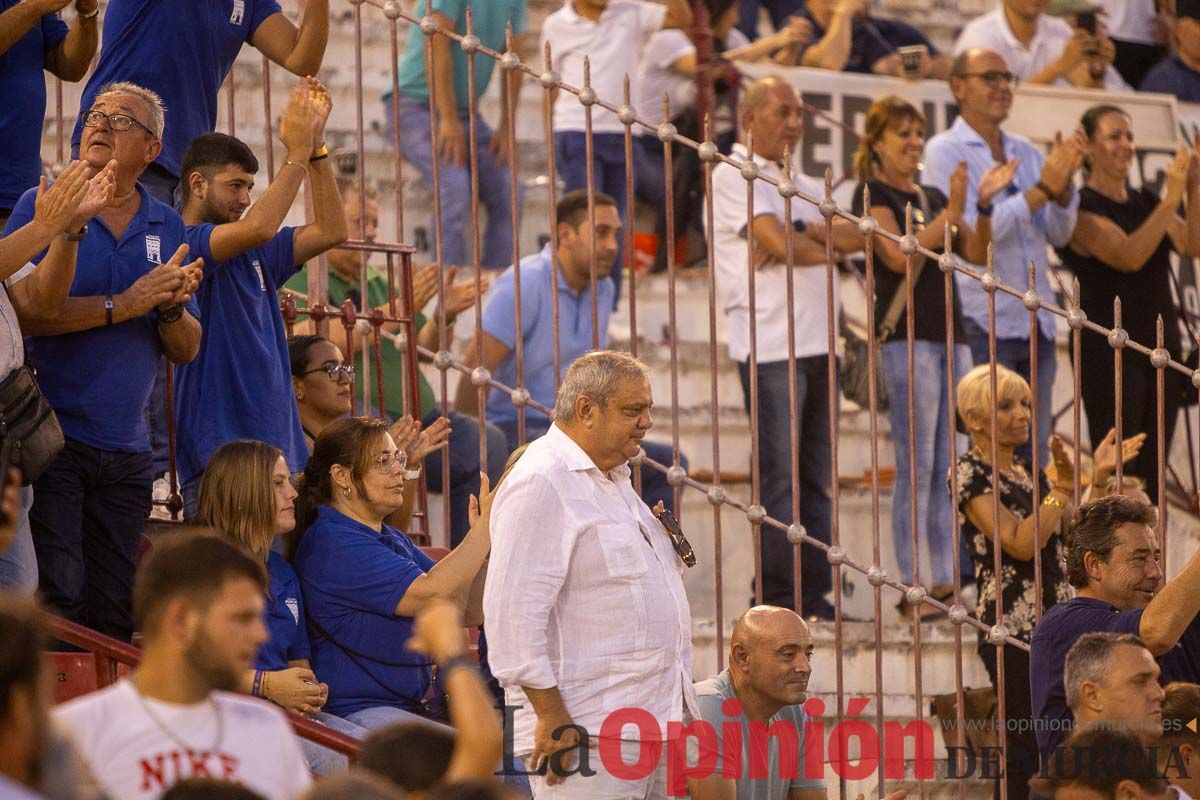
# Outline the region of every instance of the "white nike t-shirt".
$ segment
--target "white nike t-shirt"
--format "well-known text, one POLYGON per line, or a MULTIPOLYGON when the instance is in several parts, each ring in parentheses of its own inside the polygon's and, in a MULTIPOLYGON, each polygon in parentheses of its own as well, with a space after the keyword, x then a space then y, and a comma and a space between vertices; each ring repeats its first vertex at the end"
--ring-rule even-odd
POLYGON ((190 705, 166 703, 140 696, 128 680, 122 680, 111 686, 65 703, 52 712, 62 732, 70 737, 106 795, 122 800, 153 800, 182 778, 203 777, 240 783, 271 800, 295 800, 311 785, 311 777, 297 741, 282 711, 262 700, 224 692, 211 692, 209 701, 190 705))

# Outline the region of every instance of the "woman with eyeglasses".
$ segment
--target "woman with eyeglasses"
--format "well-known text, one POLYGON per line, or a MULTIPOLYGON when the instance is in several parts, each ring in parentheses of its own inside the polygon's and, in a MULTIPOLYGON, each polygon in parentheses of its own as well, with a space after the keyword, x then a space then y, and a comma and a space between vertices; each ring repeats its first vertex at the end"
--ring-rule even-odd
POLYGON ((330 424, 350 413, 352 404, 351 396, 355 372, 354 367, 346 362, 341 350, 326 337, 315 335, 301 335, 288 338, 289 354, 293 386, 305 439, 310 451, 319 433, 330 424))
MULTIPOLYGON (((1172 291, 1171 252, 1190 257, 1200 254, 1200 156, 1195 149, 1181 146, 1167 167, 1164 185, 1158 192, 1146 186, 1134 189, 1129 183, 1129 172, 1136 156, 1132 118, 1118 106, 1102 105, 1087 110, 1080 121, 1086 141, 1084 186, 1081 190, 1076 226, 1068 246, 1059 251, 1064 263, 1076 273, 1080 288, 1080 306, 1090 320, 1109 328, 1114 327, 1114 298, 1122 298, 1122 326, 1130 340, 1154 349, 1158 317, 1163 318, 1164 348, 1178 361, 1182 352, 1178 314, 1172 291)), ((1139 457, 1128 466, 1128 472, 1143 479, 1151 499, 1158 500, 1157 371, 1146 356, 1124 349, 1122 356, 1122 431, 1126 437, 1140 432, 1150 434, 1139 457)), ((1081 339, 1081 368, 1087 371, 1081 395, 1094 448, 1116 422, 1114 353, 1106 338, 1086 332, 1081 339)), ((1165 370, 1164 410, 1165 442, 1170 445, 1184 391, 1192 391, 1174 370, 1165 370)))
MULTIPOLYGON (((295 526, 294 504, 297 494, 291 484, 288 464, 281 450, 260 441, 240 440, 225 444, 212 455, 201 478, 196 524, 208 526, 235 542, 265 564, 269 582, 263 618, 270 637, 259 649, 253 669, 244 674, 241 689, 355 737, 365 738, 366 730, 322 710, 329 691, 311 668, 304 600, 296 573, 286 559, 272 548, 277 537, 290 532, 295 526)), ((346 757, 301 739, 301 746, 310 769, 321 775, 345 768, 346 757)))
POLYGON ((425 702, 431 680, 429 660, 407 650, 415 615, 433 600, 448 600, 465 607, 465 622, 469 627, 481 622, 484 564, 490 548, 488 520, 492 497, 484 475, 480 496, 471 501, 471 527, 460 545, 436 564, 401 532, 383 522, 403 504, 407 453, 397 447, 385 421, 351 416, 328 425, 317 435, 311 457, 300 480, 293 564, 300 580, 307 609, 313 670, 330 686, 326 710, 366 728, 425 718, 432 712, 425 702))

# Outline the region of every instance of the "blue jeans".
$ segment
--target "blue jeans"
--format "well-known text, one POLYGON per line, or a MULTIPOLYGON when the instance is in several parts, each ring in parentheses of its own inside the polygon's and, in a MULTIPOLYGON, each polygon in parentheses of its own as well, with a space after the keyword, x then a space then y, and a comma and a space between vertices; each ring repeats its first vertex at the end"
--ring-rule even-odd
MULTIPOLYGON (((1038 346, 1037 380, 1038 392, 1038 429, 1035 433, 1039 457, 1039 465, 1043 468, 1050 464, 1048 442, 1053 429, 1053 389, 1056 373, 1056 353, 1054 340, 1039 335, 1038 346)), ((996 343, 997 363, 1019 374, 1032 385, 1028 339, 998 339, 996 343)), ((968 319, 964 319, 964 327, 975 366, 990 363, 988 332, 968 319)), ((1029 461, 1032 453, 1031 443, 1017 449, 1016 453, 1029 461)))
MULTIPOLYGON (((482 240, 481 265, 486 268, 503 268, 511 265, 514 234, 511 215, 512 199, 509 168, 496 160, 490 152, 493 130, 477 115, 477 139, 479 198, 487 213, 487 220, 482 240)), ((439 163, 442 234, 441 262, 446 265, 471 266, 471 180, 469 159, 462 167, 439 163)), ((428 103, 402 94, 399 99, 401 126, 399 141, 401 156, 418 169, 425 184, 433 187, 433 154, 428 103)), ((384 101, 388 140, 392 137, 392 113, 390 95, 384 101)), ((465 136, 469 136, 469 115, 465 108, 459 112, 465 136)), ((434 237, 436 229, 431 215, 430 239, 434 237)), ((518 186, 517 207, 521 206, 521 190, 518 186)))
MULTIPOLYGON (((317 775, 329 775, 344 770, 349 766, 347 757, 303 738, 299 738, 300 748, 310 770, 317 775)), ((368 730, 364 727, 327 712, 318 712, 308 716, 311 720, 320 723, 333 730, 361 740, 366 738, 368 730)))
MULTIPOLYGON (((594 133, 593 138, 593 170, 594 188, 596 192, 608 194, 615 200, 618 214, 624 225, 633 224, 627 213, 626 202, 626 164, 623 133, 594 133)), ((554 153, 556 170, 564 185, 564 192, 587 189, 586 137, 583 131, 554 132, 554 153)), ((614 282, 614 309, 619 300, 624 256, 623 237, 620 237, 620 246, 610 274, 614 282)))
MULTIPOLYGON (((641 484, 641 499, 652 508, 661 500, 666 508, 677 514, 674 503, 674 488, 668 483, 665 473, 644 465, 640 468, 641 484)), ((643 440, 642 445, 647 457, 661 464, 670 466, 672 462, 672 447, 667 444, 643 440)), ((549 427, 549 420, 539 414, 535 417, 531 414, 526 417, 526 443, 531 442, 545 434, 549 427)), ((507 435, 510 451, 518 446, 517 426, 516 421, 495 423, 507 435)), ((680 455, 680 465, 686 470, 690 464, 686 456, 681 450, 680 455)))
POLYGON ((8 550, 0 554, 0 591, 26 595, 33 595, 38 587, 38 569, 29 520, 29 512, 33 502, 33 487, 23 487, 20 491, 20 503, 14 539, 8 550))
MULTIPOLYGON (((427 457, 424 468, 428 490, 445 494, 445 500, 450 506, 450 532, 451 546, 456 547, 465 536, 469 527, 469 502, 471 494, 477 495, 480 489, 480 452, 478 419, 451 412, 448 416, 452 430, 449 441, 449 469, 450 489, 448 494, 444 492, 442 463, 443 451, 439 449, 427 457)), ((510 451, 504 433, 494 425, 486 424, 487 446, 487 460, 486 471, 493 484, 501 475, 510 451)), ((422 427, 429 427, 441 414, 440 409, 436 409, 422 420, 422 427)))
POLYGON ((396 723, 416 723, 452 733, 454 729, 444 724, 394 706, 376 706, 347 714, 342 718, 369 731, 396 723))
POLYGON ((145 520, 151 508, 153 473, 152 453, 103 451, 67 437, 63 450, 35 484, 30 519, 39 570, 39 586, 47 604, 68 619, 127 642, 132 635, 131 598, 135 564, 145 520))
MULTIPOLYGON (((833 509, 830 497, 832 440, 830 432, 827 355, 797 358, 797 407, 790 407, 788 361, 758 364, 759 471, 761 483, 761 502, 768 515, 786 524, 792 524, 792 488, 797 472, 800 491, 800 522, 810 536, 829 544, 833 509), (793 464, 791 448, 791 421, 794 415, 799 421, 799 447, 793 464)), ((762 559, 763 603, 789 608, 794 608, 793 547, 785 533, 771 526, 762 526, 762 559)), ((822 549, 807 543, 801 549, 802 604, 806 610, 825 606, 825 594, 832 589, 831 569, 822 549)), ((738 362, 744 397, 744 407, 750 412, 750 363, 738 362)))
MULTIPOLYGON (((910 432, 908 425, 908 365, 906 340, 897 339, 881 345, 883 380, 889 400, 889 416, 895 452, 895 480, 892 520, 893 541, 899 568, 898 580, 910 583, 913 571, 911 474, 909 468, 909 446, 914 446, 916 461, 916 501, 919 538, 927 544, 930 557, 930 575, 925 576, 924 585, 949 585, 953 583, 952 514, 957 512, 951 502, 947 480, 950 468, 949 439, 954 433, 947 407, 947 362, 944 342, 914 340, 913 374, 921 377, 913 383, 915 430, 910 432)), ((970 351, 968 346, 961 344, 955 346, 955 378, 960 379, 970 369, 970 351)), ((973 575, 973 571, 962 573, 966 581, 973 575)))

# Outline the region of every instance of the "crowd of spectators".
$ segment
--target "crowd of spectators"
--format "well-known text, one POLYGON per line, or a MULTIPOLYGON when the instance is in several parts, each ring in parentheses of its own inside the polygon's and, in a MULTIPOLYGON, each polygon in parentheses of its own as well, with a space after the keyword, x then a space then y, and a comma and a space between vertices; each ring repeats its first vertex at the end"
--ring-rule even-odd
MULTIPOLYGON (((760 603, 737 620, 724 673, 693 683, 689 602, 681 575, 695 557, 673 518, 677 483, 636 457, 688 467, 685 453, 647 440, 654 400, 646 364, 606 348, 625 263, 623 230, 632 225, 622 120, 561 90, 551 100, 554 162, 561 184, 550 245, 512 265, 515 153, 509 113, 494 131, 470 108, 489 86, 495 62, 477 58, 472 98, 465 52, 435 35, 428 63, 415 25, 383 107, 402 155, 440 189, 438 261, 411 274, 417 344, 434 351, 457 316, 478 306, 483 326, 460 354, 465 367, 526 391, 523 402, 468 378, 445 417, 424 377, 410 387, 397 347, 367 367, 363 338, 301 322, 288 338, 278 295, 309 291, 305 264, 328 261, 327 296, 301 299, 392 315, 392 286, 346 239, 376 240, 380 203, 369 185, 338 186, 325 140, 333 99, 317 78, 330 30, 328 0, 309 0, 297 27, 273 0, 187 5, 131 0, 76 0, 70 26, 59 18, 65 0, 0 0, 0 85, 15 98, 0 114, 14 148, 0 175, 1 376, 20 374, 27 360, 65 439, 60 451, 4 484, 0 588, 39 593, 63 617, 124 641, 141 632, 142 662, 128 678, 46 713, 37 658, 48 638, 35 606, 11 596, 0 603, 0 787, 20 796, 207 797, 507 797, 666 796, 666 759, 635 781, 594 756, 591 737, 616 710, 636 705, 661 727, 619 741, 626 763, 665 743, 669 726, 702 719, 721 729, 783 720, 802 732, 813 642, 808 622, 833 619, 832 574, 822 549, 762 528, 760 603), (246 41, 298 77, 276 129, 285 157, 269 186, 251 203, 258 162, 248 144, 215 130, 217 93, 246 41), (184 516, 203 531, 166 536, 137 564, 154 479, 163 469, 165 363, 174 368, 175 445, 184 516), (39 177, 45 72, 86 84, 72 140, 74 159, 52 183, 39 177), (449 504, 451 552, 435 560, 407 537, 420 482, 449 504), (364 742, 361 766, 346 772, 344 755, 291 734, 284 709, 364 742), (354 376, 382 367, 383 403, 352 417, 354 376), (486 228, 478 254, 469 238, 472 128, 486 228), (492 778, 512 758, 541 772, 506 788, 492 778), (282 225, 306 182, 314 221, 282 225), (510 708, 512 752, 504 753, 497 698, 510 708), (478 282, 456 271, 475 262, 501 271, 478 282), (479 628, 479 663, 468 657, 466 629, 479 628)), ((1164 583, 1151 509, 1110 480, 1121 464, 1158 496, 1154 368, 1127 352, 1122 419, 1116 420, 1108 342, 1085 336, 1084 359, 1099 370, 1083 397, 1095 454, 1083 504, 1076 507, 1075 455, 1052 433, 1055 318, 1040 313, 1034 343, 1023 303, 961 274, 948 309, 939 270, 876 235, 874 315, 898 465, 892 534, 903 580, 916 575, 914 539, 930 549, 929 596, 951 602, 955 569, 978 584, 977 616, 1031 647, 1006 650, 1003 683, 1009 716, 1059 723, 1010 738, 1009 796, 1023 797, 1029 777, 1075 726, 1066 748, 1123 748, 1173 735, 1185 765, 1196 759, 1194 738, 1166 724, 1198 708, 1200 554, 1164 583), (947 457, 955 412, 972 446, 953 466, 947 457), (945 407, 948 375, 960 375, 957 410, 945 407), (960 515, 964 550, 951 548, 952 512, 960 515), (908 328, 921 385, 909 387, 908 328), (912 268, 914 300, 897 304, 912 268), (1037 430, 1032 430, 1031 385, 1038 386, 1037 430)), ((1200 152, 1181 146, 1159 191, 1129 188, 1134 122, 1118 105, 1097 104, 1048 151, 1004 130, 1018 81, 1121 92, 1136 86, 1196 99, 1200 1, 1178 0, 1169 15, 1142 4, 1008 0, 967 26, 946 55, 915 27, 871 14, 862 0, 774 0, 766 5, 775 31, 759 37, 757 2, 705 1, 720 58, 947 82, 960 110, 952 126, 927 141, 923 112, 893 95, 871 105, 856 156, 856 213, 870 212, 880 232, 901 233, 910 214, 918 244, 979 266, 991 253, 999 279, 1052 297, 1050 247, 1078 277, 1088 318, 1111 327, 1113 297, 1127 301, 1122 328, 1146 344, 1161 316, 1171 357, 1183 358, 1168 259, 1200 253, 1200 152)), ((756 422, 764 512, 828 545, 831 528, 831 352, 828 251, 846 257, 863 249, 858 226, 826 225, 818 209, 758 180, 748 214, 745 172, 723 162, 712 171, 712 266, 748 413, 756 422)), ((569 0, 543 23, 542 39, 561 80, 617 102, 634 52, 632 99, 643 117, 695 120, 693 82, 700 69, 686 1, 569 0)), ((728 73, 722 100, 737 108, 728 151, 766 175, 818 197, 823 190, 796 165, 806 111, 794 86, 777 76, 738 85, 728 73)), ((768 777, 712 775, 688 786, 697 799, 824 797, 824 781, 785 768, 806 762, 803 738, 794 751, 771 750, 768 777)), ((441 29, 464 32, 469 5, 481 44, 504 51, 506 29, 525 35, 525 2, 428 1, 441 29)), ((699 173, 664 175, 661 141, 648 135, 636 142, 636 196, 660 206, 668 182, 694 191, 699 173)), ((981 635, 978 649, 994 686, 1001 682, 995 645, 981 635)), ((505 105, 518 103, 522 73, 503 70, 505 105)), ((1052 794, 1082 778, 1050 770, 1042 790, 1052 794)), ((1168 443, 1183 387, 1168 386, 1168 443)))

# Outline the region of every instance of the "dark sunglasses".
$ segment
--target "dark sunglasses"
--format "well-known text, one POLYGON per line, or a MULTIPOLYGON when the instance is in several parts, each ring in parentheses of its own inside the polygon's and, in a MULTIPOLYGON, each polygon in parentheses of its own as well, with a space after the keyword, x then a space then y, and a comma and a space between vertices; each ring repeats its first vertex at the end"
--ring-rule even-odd
POLYGON ((661 512, 657 511, 653 513, 668 532, 674 549, 686 566, 690 568, 696 566, 697 559, 693 549, 683 532, 679 523, 671 511, 664 508, 661 512))

